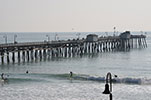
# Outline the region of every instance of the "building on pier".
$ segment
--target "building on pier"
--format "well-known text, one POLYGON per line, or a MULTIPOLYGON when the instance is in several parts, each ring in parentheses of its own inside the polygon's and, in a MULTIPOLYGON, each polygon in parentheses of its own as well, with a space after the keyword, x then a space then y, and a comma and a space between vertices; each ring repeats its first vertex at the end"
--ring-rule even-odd
POLYGON ((130 39, 131 36, 130 31, 127 31, 122 33, 118 36, 122 39, 130 39))
POLYGON ((98 41, 98 35, 94 34, 89 34, 88 36, 87 34, 86 41, 89 42, 94 42, 98 41))

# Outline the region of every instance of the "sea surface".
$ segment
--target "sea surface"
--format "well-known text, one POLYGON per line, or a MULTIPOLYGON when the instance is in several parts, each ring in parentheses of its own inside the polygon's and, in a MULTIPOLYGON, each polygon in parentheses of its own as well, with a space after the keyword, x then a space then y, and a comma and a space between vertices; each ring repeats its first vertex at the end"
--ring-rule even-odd
MULTIPOLYGON (((147 32, 146 37, 148 47, 140 49, 139 48, 135 49, 131 49, 130 51, 105 52, 94 54, 89 54, 81 57, 59 58, 55 58, 47 60, 38 61, 34 61, 17 63, 18 62, 7 64, 0 64, 0 73, 5 73, 5 77, 9 78, 7 83, 0 80, 0 100, 109 100, 109 95, 102 94, 105 88, 105 78, 107 73, 110 72, 112 75, 112 79, 117 80, 112 84, 113 88, 112 92, 113 100, 151 100, 151 32, 147 32), (69 73, 71 71, 73 72, 73 76, 71 79, 69 73), (24 73, 28 70, 29 72, 28 74, 24 73), (113 76, 117 75, 117 77, 113 76)), ((14 41, 21 42, 28 42, 47 41, 49 36, 50 41, 55 40, 64 40, 80 38, 85 38, 87 34, 92 34, 94 33, 100 36, 114 35, 112 32, 105 33, 107 32, 0 32, 0 44, 9 43, 13 43, 14 41)), ((131 32, 131 34, 135 34, 139 35, 145 33, 139 32, 131 32)), ((114 34, 118 35, 119 33, 114 34)))

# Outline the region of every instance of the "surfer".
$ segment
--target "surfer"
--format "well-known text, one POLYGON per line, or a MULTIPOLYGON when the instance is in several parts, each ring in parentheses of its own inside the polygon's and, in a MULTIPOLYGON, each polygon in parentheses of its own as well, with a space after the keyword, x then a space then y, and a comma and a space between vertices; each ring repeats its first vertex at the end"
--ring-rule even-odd
MULTIPOLYGON (((1 76, 1 81, 6 82, 8 82, 8 79, 4 77, 4 73, 2 73, 1 76)), ((8 74, 7 76, 9 76, 8 74)))
POLYGON ((4 73, 1 74, 1 79, 5 80, 3 79, 6 79, 4 77, 4 73))
POLYGON ((69 77, 71 84, 72 82, 73 72, 71 70, 70 73, 70 79, 69 77))
POLYGON ((26 72, 28 75, 28 70, 26 72))
POLYGON ((70 78, 72 78, 73 74, 72 70, 71 72, 70 70, 70 78))
POLYGON ((115 75, 113 76, 116 78, 119 76, 115 75))
POLYGON ((116 83, 118 78, 118 76, 116 75, 114 75, 114 79, 112 79, 112 82, 116 83))

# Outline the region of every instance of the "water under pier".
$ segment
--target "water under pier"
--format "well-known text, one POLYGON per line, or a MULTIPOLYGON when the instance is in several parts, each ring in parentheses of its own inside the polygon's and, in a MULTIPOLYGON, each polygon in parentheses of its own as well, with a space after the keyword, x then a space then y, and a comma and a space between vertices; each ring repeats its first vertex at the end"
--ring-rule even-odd
POLYGON ((126 32, 122 33, 118 36, 112 36, 98 37, 97 35, 93 34, 88 35, 87 38, 80 39, 66 40, 51 41, 39 42, 34 42, 18 43, 14 43, 0 44, 0 60, 1 64, 13 62, 13 63, 18 62, 23 62, 36 60, 49 59, 53 57, 70 57, 81 56, 85 54, 97 53, 102 52, 122 51, 127 51, 134 48, 147 48, 146 37, 145 35, 131 35, 129 31, 126 32))

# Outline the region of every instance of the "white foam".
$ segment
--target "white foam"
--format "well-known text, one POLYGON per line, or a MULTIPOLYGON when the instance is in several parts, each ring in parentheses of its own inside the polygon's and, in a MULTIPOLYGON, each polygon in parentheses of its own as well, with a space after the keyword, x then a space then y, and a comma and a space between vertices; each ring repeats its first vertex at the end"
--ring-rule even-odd
MULTIPOLYGON (((71 84, 70 82, 64 83, 39 83, 31 84, 13 85, 6 85, 2 87, 0 87, 1 91, 0 92, 0 99, 7 100, 108 100, 110 96, 106 95, 102 94, 102 93, 104 90, 105 85, 104 83, 92 82, 84 82, 78 83, 73 81, 71 84)), ((150 100, 151 96, 151 86, 149 85, 136 85, 118 84, 113 84, 113 92, 112 90, 113 98, 115 100, 150 100)))

